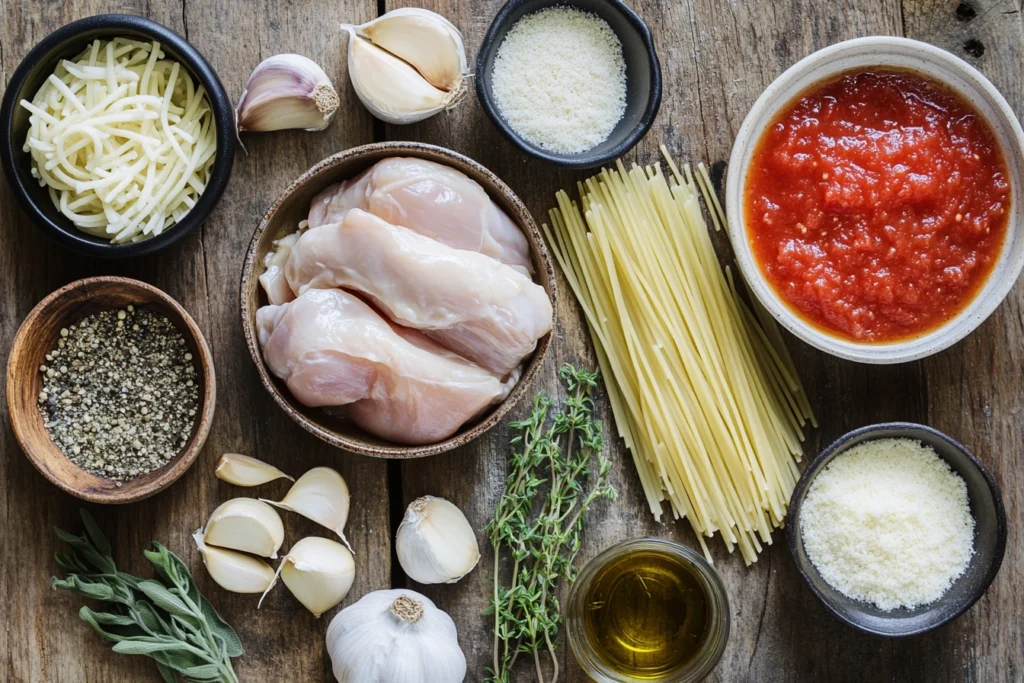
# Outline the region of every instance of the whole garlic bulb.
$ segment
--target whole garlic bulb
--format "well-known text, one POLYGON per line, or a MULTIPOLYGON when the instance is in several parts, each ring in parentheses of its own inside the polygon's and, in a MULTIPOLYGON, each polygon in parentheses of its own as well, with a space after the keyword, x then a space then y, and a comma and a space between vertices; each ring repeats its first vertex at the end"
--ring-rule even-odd
POLYGON ((339 683, 460 683, 466 676, 466 659, 458 643, 456 627, 451 618, 426 597, 411 590, 397 589, 376 591, 368 594, 354 604, 340 611, 330 623, 326 638, 328 652, 331 658, 334 675, 339 683))
POLYGON ((349 33, 348 68, 353 87, 360 100, 375 117, 392 124, 407 124, 422 120, 456 105, 466 93, 465 79, 468 74, 467 60, 461 34, 453 24, 439 14, 420 8, 400 8, 361 25, 342 24, 341 28, 349 33))
POLYGON ((472 528, 462 511, 452 503, 442 498, 428 495, 413 501, 408 507, 396 534, 396 550, 400 565, 410 578, 423 584, 455 583, 476 566, 480 557, 477 541, 472 528))

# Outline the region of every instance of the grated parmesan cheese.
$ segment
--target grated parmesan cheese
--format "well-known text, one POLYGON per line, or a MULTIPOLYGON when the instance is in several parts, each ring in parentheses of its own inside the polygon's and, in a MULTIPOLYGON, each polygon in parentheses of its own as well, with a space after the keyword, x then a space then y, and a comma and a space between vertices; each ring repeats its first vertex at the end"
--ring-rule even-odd
POLYGON ((801 514, 802 536, 808 556, 826 582, 848 597, 873 604, 886 611, 931 603, 940 598, 965 570, 973 553, 974 520, 970 514, 966 484, 932 449, 912 439, 880 439, 859 444, 832 460, 815 478, 804 501, 801 514))
POLYGON ((548 151, 568 154, 586 151, 606 140, 624 114, 626 103, 626 70, 621 43, 606 21, 593 14, 581 10, 562 7, 551 7, 529 14, 517 21, 505 37, 496 54, 492 74, 492 88, 499 113, 521 137, 548 151))

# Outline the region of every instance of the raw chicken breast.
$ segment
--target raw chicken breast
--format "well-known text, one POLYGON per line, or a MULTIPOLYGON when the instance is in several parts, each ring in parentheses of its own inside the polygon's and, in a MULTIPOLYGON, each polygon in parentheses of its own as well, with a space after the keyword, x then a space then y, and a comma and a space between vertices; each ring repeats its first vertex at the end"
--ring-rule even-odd
POLYGON ((402 226, 455 248, 480 252, 528 273, 533 271, 528 242, 520 229, 490 198, 480 185, 462 173, 450 167, 421 159, 396 157, 382 160, 356 178, 329 187, 314 198, 309 215, 309 226, 314 227, 340 221, 348 210, 355 208, 363 209, 393 224, 402 226))
POLYGON ((551 330, 553 310, 546 292, 526 275, 484 254, 452 248, 403 227, 393 225, 362 210, 353 209, 338 223, 313 228, 304 233, 293 246, 284 271, 291 290, 301 295, 306 289, 339 287, 361 292, 397 323, 423 331, 427 336, 468 359, 503 376, 512 371, 536 347, 537 341, 551 330))
POLYGON ((270 372, 285 381, 294 398, 308 406, 344 406, 349 417, 361 427, 381 438, 405 444, 430 444, 448 437, 480 412, 505 398, 514 382, 503 383, 496 375, 459 357, 415 331, 394 326, 357 297, 337 289, 311 289, 288 304, 264 306, 257 311, 258 336, 270 372))

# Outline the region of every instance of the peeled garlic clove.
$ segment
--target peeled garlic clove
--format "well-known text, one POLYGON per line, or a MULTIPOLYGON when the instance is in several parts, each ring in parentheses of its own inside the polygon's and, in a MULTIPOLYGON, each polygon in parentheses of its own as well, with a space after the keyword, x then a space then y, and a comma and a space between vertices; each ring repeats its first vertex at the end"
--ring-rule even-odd
POLYGON ((235 453, 225 453, 217 463, 215 474, 219 479, 235 485, 248 487, 260 485, 283 477, 293 481, 294 479, 271 465, 255 458, 235 453))
POLYGON ((261 499, 264 502, 299 514, 335 532, 350 549, 352 549, 344 535, 344 527, 347 521, 350 503, 350 495, 346 482, 339 473, 329 467, 316 467, 303 474, 292 486, 284 498, 279 502, 261 499))
POLYGON ((294 544, 281 561, 278 573, 290 592, 317 618, 323 613, 341 602, 350 590, 355 572, 353 556, 346 547, 332 540, 316 537, 307 537, 294 544))
POLYGON ((236 119, 239 132, 247 131, 262 132, 289 129, 322 130, 328 126, 341 102, 332 83, 321 67, 306 57, 295 54, 282 54, 270 57, 261 62, 251 74, 236 110, 236 119))
POLYGON ((461 34, 453 24, 437 13, 421 8, 402 8, 391 11, 376 19, 358 27, 359 32, 371 40, 374 44, 409 63, 432 85, 442 90, 453 91, 461 87, 463 79, 467 72, 467 62, 461 34))
POLYGON ((282 521, 276 511, 264 502, 249 498, 235 498, 224 503, 214 510, 207 523, 203 537, 204 542, 210 545, 251 553, 264 557, 275 558, 283 542, 284 534, 282 521))
POLYGON ((350 34, 348 53, 348 68, 354 90, 363 104, 374 116, 389 123, 406 124, 425 119, 441 111, 454 102, 457 95, 434 87, 409 64, 369 41, 356 35, 353 27, 346 27, 350 34))
POLYGON ((410 578, 423 584, 455 583, 476 566, 480 557, 477 541, 472 528, 462 511, 452 503, 442 498, 431 496, 424 496, 413 501, 408 507, 396 534, 396 551, 401 567, 410 578))
POLYGON ((203 530, 199 529, 192 535, 197 547, 201 554, 208 573, 215 582, 226 590, 237 593, 264 593, 272 587, 275 581, 275 572, 268 564, 249 555, 208 545, 203 541, 203 530))

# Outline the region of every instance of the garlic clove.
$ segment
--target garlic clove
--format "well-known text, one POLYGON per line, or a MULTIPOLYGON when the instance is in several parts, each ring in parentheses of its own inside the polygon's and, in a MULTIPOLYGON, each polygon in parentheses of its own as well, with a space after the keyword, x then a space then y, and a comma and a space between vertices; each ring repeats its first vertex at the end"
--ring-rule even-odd
POLYGON ((250 76, 241 97, 236 113, 238 131, 264 132, 288 129, 322 130, 329 125, 340 103, 338 95, 332 83, 321 67, 306 57, 295 54, 282 54, 267 58, 256 67, 250 76))
POLYGON ((362 104, 377 118, 393 124, 407 124, 422 120, 442 111, 455 101, 459 93, 450 93, 433 86, 410 65, 364 38, 359 37, 351 26, 345 26, 350 34, 348 53, 348 68, 353 87, 362 104))
POLYGON ((202 528, 192 534, 197 547, 201 554, 208 573, 215 582, 226 590, 237 593, 264 593, 272 587, 275 581, 275 572, 268 564, 249 555, 208 545, 204 541, 202 528))
POLYGON ((467 62, 461 34, 453 24, 437 13, 421 8, 400 8, 387 13, 382 16, 359 27, 360 32, 378 46, 409 63, 431 84, 439 89, 451 92, 461 87, 464 76, 467 72, 467 62))
POLYGON ((467 666, 464 654, 459 646, 456 627, 452 619, 425 596, 407 589, 376 590, 341 610, 333 618, 327 630, 326 643, 337 683, 460 683, 465 679, 467 666))
POLYGON ((255 458, 235 453, 225 453, 217 463, 215 474, 219 479, 239 486, 250 487, 260 485, 283 477, 293 481, 294 479, 271 465, 255 458))
POLYGON ((396 551, 401 567, 410 578, 423 584, 455 583, 473 569, 480 559, 480 553, 473 529, 460 509, 445 499, 432 496, 424 496, 413 501, 408 507, 396 535, 396 551))
POLYGON ((318 537, 307 537, 294 544, 282 559, 277 571, 289 591, 317 618, 342 601, 349 591, 354 580, 355 568, 352 553, 344 546, 332 540, 318 537))
POLYGON ((350 550, 352 550, 343 532, 349 512, 350 500, 349 490, 345 481, 339 473, 329 467, 317 467, 308 471, 296 480, 283 499, 278 502, 260 499, 265 503, 297 513, 335 532, 350 550))
POLYGON ((249 498, 235 498, 224 503, 214 510, 207 523, 203 537, 205 543, 223 548, 252 553, 264 557, 275 558, 283 542, 284 534, 282 521, 275 510, 264 502, 249 498))

